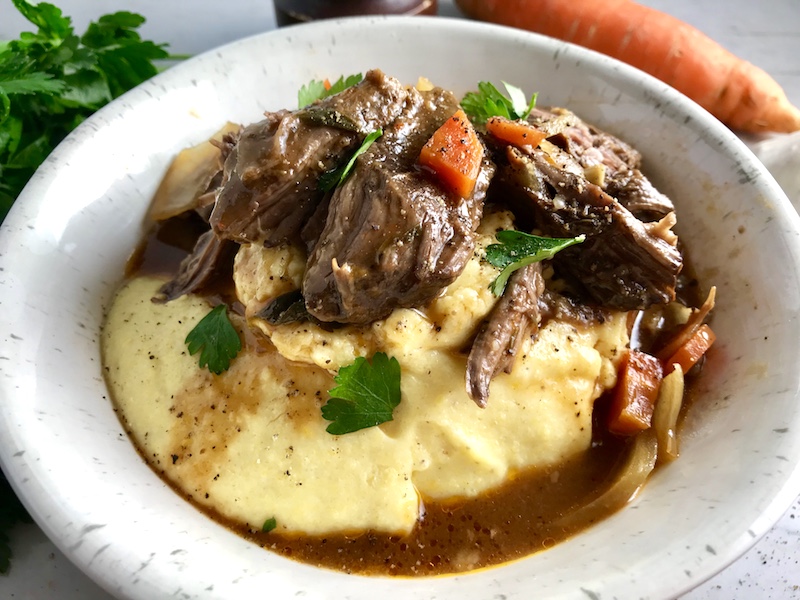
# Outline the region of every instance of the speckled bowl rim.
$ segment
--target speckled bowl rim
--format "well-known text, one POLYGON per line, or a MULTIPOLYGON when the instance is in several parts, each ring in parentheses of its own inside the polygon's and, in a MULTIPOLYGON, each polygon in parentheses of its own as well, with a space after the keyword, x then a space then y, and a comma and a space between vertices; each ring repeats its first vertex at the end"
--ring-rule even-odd
MULTIPOLYGON (((800 219, 770 175, 737 138, 704 111, 667 86, 627 66, 584 49, 512 29, 446 18, 369 17, 310 24, 254 36, 203 54, 156 77, 97 113, 64 141, 34 177, 11 212, 0 233, 0 399, 0 461, 10 481, 41 528, 70 559, 108 591, 124 598, 195 597, 307 597, 392 598, 673 597, 690 589, 737 559, 776 522, 800 492, 800 442, 792 439, 800 424, 800 410, 788 408, 798 399, 798 309, 800 294, 800 219), (656 173, 656 183, 729 195, 729 206, 703 200, 677 203, 685 222, 706 224, 697 261, 724 265, 724 251, 756 270, 752 282, 724 270, 722 289, 747 290, 758 303, 752 324, 734 299, 718 321, 728 339, 718 343, 720 370, 709 375, 710 400, 695 418, 689 413, 684 457, 658 474, 629 508, 563 545, 508 565, 459 576, 411 580, 353 577, 291 562, 241 540, 192 509, 157 478, 134 453, 107 401, 97 349, 101 315, 121 276, 122 266, 139 232, 147 200, 174 150, 209 135, 224 118, 217 101, 232 113, 258 116, 253 98, 234 98, 237 65, 263 55, 261 72, 253 75, 300 83, 329 72, 344 48, 351 53, 346 63, 380 67, 403 78, 429 74, 443 61, 491 80, 553 65, 552 75, 602 92, 597 99, 566 93, 559 98, 590 120, 620 126, 627 111, 635 125, 637 109, 652 119, 654 134, 637 129, 632 138, 640 139, 656 173), (672 160, 686 168, 692 160, 704 169, 724 169, 724 185, 710 173, 664 178, 662 162, 672 160), (748 413, 746 421, 730 407, 747 394, 757 406, 786 408, 785 414, 748 413), (721 445, 729 459, 710 465, 706 487, 690 477, 696 463, 715 455, 721 445), (378 45, 395 48, 413 38, 414 44, 375 65, 378 45), (758 433, 758 442, 738 443, 741 424, 758 433), (144 147, 141 137, 153 119, 163 127, 144 147), (660 149, 658 137, 679 145, 680 160, 660 149), (482 57, 500 49, 508 60, 485 65, 482 57), (706 415, 714 412, 717 429, 731 428, 715 440, 706 415), (136 140, 147 152, 122 147, 119 139, 136 140), (781 282, 773 281, 768 269, 783 266, 781 282), (767 376, 759 377, 759 356, 765 357, 767 376), (753 374, 725 370, 737 362, 753 374), (762 290, 783 291, 774 302, 762 290), (732 485, 719 498, 713 486, 732 485), (670 127, 683 133, 677 143, 670 136, 670 127), (95 170, 86 162, 91 155, 98 164, 95 170), (694 480, 693 492, 681 487, 694 480)), ((296 86, 285 85, 271 100, 291 106, 296 86)))

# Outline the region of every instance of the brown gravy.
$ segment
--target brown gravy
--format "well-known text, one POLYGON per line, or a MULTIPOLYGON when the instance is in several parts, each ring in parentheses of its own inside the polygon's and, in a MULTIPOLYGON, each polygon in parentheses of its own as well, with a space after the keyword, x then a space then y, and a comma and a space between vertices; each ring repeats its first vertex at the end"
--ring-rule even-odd
POLYGON ((551 547, 590 525, 594 520, 562 527, 558 521, 574 507, 581 506, 601 492, 612 478, 626 446, 624 441, 611 438, 597 441, 591 450, 551 469, 520 473, 498 489, 474 498, 455 502, 424 502, 423 517, 409 535, 401 537, 369 532, 358 535, 284 536, 229 525, 244 537, 280 554, 318 566, 360 574, 411 576, 453 573, 505 563, 551 547))

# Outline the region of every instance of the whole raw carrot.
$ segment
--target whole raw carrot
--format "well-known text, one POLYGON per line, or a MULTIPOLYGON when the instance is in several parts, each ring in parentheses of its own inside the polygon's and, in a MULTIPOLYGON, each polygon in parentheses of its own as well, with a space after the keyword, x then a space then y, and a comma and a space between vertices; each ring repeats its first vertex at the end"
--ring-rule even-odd
POLYGON ((629 0, 455 0, 457 4, 468 17, 520 28, 574 43, 611 56, 647 72, 684 93, 733 129, 750 132, 790 132, 800 130, 800 110, 791 104, 779 84, 763 70, 739 58, 695 28, 669 15, 629 0))

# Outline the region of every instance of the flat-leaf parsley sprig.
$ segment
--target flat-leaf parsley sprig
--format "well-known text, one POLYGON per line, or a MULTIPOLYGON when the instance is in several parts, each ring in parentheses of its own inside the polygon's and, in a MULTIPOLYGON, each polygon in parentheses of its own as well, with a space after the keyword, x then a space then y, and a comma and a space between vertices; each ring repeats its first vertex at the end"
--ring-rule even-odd
POLYGON ((364 75, 357 73, 346 77, 342 76, 332 84, 327 80, 313 80, 302 86, 298 92, 298 107, 303 108, 319 100, 336 94, 362 81, 364 75))
POLYGON ((322 417, 332 422, 325 431, 334 435, 343 435, 393 420, 393 410, 399 405, 401 397, 401 371, 399 363, 395 357, 389 358, 385 353, 379 352, 372 357, 371 363, 365 357, 359 357, 350 365, 341 368, 333 380, 338 384, 329 391, 330 399, 322 408, 322 417))
POLYGON ((519 88, 508 83, 502 82, 508 93, 507 97, 490 82, 483 81, 478 84, 478 92, 468 92, 461 101, 461 106, 473 122, 480 125, 485 123, 489 118, 498 116, 513 120, 526 119, 535 106, 537 95, 533 94, 530 100, 526 100, 524 92, 519 88))
POLYGON ((368 134, 358 149, 353 154, 345 164, 324 173, 320 177, 318 186, 321 191, 326 192, 333 190, 344 182, 354 167, 356 159, 368 150, 377 139, 383 134, 382 129, 377 129, 368 134))
POLYGON ((242 347, 241 340, 237 331, 228 318, 226 305, 220 304, 213 309, 204 317, 197 324, 187 336, 185 342, 191 355, 200 352, 199 363, 200 368, 207 367, 210 372, 218 375, 227 370, 230 366, 231 361, 236 357, 242 347))
POLYGON ((485 255, 488 262, 502 270, 496 279, 490 284, 490 288, 494 295, 499 296, 503 293, 508 280, 513 272, 529 264, 551 258, 558 252, 570 246, 581 243, 586 239, 585 234, 572 238, 552 238, 542 237, 515 230, 502 230, 495 235, 499 243, 487 246, 485 255))

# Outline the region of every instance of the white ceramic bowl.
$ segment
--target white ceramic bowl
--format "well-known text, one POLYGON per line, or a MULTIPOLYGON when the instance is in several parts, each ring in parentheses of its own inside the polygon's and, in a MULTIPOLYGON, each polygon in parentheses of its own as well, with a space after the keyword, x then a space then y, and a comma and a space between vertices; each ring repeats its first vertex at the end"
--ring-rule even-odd
POLYGON ((740 141, 711 117, 665 85, 610 59, 552 40, 504 28, 442 19, 367 18, 284 29, 238 42, 180 64, 98 112, 63 143, 34 177, 4 224, 0 238, 0 395, 0 455, 5 472, 39 525, 74 562, 110 592, 124 598, 308 598, 394 599, 665 598, 680 594, 716 573, 748 549, 778 518, 800 491, 800 319, 800 220, 776 184, 740 141), (98 340, 104 310, 121 279, 124 263, 139 238, 147 204, 171 157, 181 148, 204 139, 227 120, 252 122, 265 110, 295 105, 298 86, 311 79, 363 71, 376 66, 410 84, 421 74, 462 94, 481 80, 508 81, 540 94, 540 105, 562 104, 633 143, 644 154, 647 173, 678 205, 680 231, 704 281, 719 287, 714 326, 718 338, 698 400, 686 423, 681 459, 656 473, 642 494, 622 512, 557 547, 511 564, 466 575, 417 580, 355 577, 294 563, 246 542, 200 514, 163 483, 139 458, 112 410, 101 373, 98 340))

